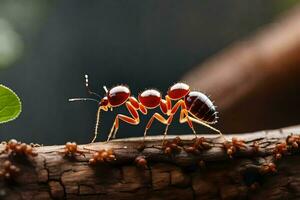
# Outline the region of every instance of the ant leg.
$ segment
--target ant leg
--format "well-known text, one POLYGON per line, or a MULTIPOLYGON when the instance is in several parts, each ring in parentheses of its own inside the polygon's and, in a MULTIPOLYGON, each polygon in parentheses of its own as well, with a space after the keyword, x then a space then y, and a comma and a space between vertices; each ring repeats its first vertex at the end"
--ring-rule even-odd
POLYGON ((180 106, 182 110, 183 109, 186 109, 186 105, 184 101, 183 100, 179 100, 173 107, 171 110, 171 114, 175 115, 174 114, 176 113, 180 106))
MULTIPOLYGON (((170 116, 168 120, 169 120, 169 125, 170 125, 173 119, 173 115, 177 112, 180 107, 181 107, 181 110, 186 109, 186 105, 184 101, 183 100, 179 100, 173 107, 174 108, 169 108, 168 111, 167 115, 170 116)), ((180 115, 182 115, 181 113, 180 115)), ((171 107, 171 104, 170 105, 171 107)))
POLYGON ((139 104, 139 110, 140 110, 142 114, 146 115, 147 113, 147 108, 143 105, 140 103, 139 104))
POLYGON ((188 122, 189 127, 191 128, 195 136, 196 138, 197 136, 197 134, 193 126, 193 124, 191 120, 189 119, 188 115, 188 111, 186 109, 182 109, 180 113, 180 117, 179 122, 182 123, 188 122))
POLYGON ((113 134, 115 135, 119 127, 119 119, 130 124, 135 125, 139 124, 139 119, 135 119, 127 116, 126 115, 118 114, 116 118, 110 133, 107 140, 108 141, 110 140, 113 134))
POLYGON ((164 136, 163 141, 164 141, 167 134, 168 128, 171 123, 172 119, 173 119, 173 115, 171 115, 171 113, 172 103, 170 98, 167 94, 166 96, 166 100, 162 99, 160 102, 160 108, 163 113, 168 115, 170 117, 167 120, 158 113, 153 114, 153 115, 148 122, 146 128, 145 127, 144 138, 144 142, 147 134, 147 131, 151 126, 153 122, 154 119, 156 119, 162 123, 167 125, 164 132, 164 136))
POLYGON ((173 115, 170 115, 167 121, 167 125, 164 132, 164 138, 163 136, 162 146, 164 143, 165 139, 167 135, 167 133, 169 126, 171 123, 173 119, 173 115))
POLYGON ((130 98, 129 96, 129 100, 130 102, 136 110, 140 110, 142 114, 146 115, 147 113, 147 108, 138 101, 135 97, 131 96, 130 98))
MULTIPOLYGON (((181 108, 180 115, 180 123, 185 123, 187 121, 189 125, 189 126, 192 130, 195 135, 196 138, 197 136, 197 135, 192 123, 192 122, 188 117, 188 111, 187 111, 185 102, 183 100, 179 100, 173 107, 170 111, 170 115, 172 116, 176 113, 179 108, 181 108)), ((170 119, 170 124, 172 121, 172 119, 170 119)))
MULTIPOLYGON (((138 123, 139 121, 139 115, 137 111, 139 108, 140 107, 136 107, 130 102, 126 102, 126 104, 125 104, 127 109, 130 113, 133 118, 134 119, 138 119, 138 123)), ((119 126, 116 127, 118 128, 116 128, 112 137, 113 138, 115 138, 116 134, 117 131, 119 126)))
POLYGON ((168 115, 170 115, 171 114, 172 104, 171 98, 167 95, 165 97, 168 111, 167 114, 168 115))
POLYGON ((160 108, 163 113, 169 116, 171 115, 172 103, 170 98, 167 94, 165 97, 165 99, 161 99, 160 104, 160 108))
POLYGON ((130 96, 129 99, 129 101, 135 109, 139 109, 139 103, 137 99, 133 96, 130 96))
MULTIPOLYGON (((148 129, 150 128, 152 124, 154 119, 156 119, 160 122, 166 125, 168 125, 169 121, 170 120, 166 120, 163 116, 158 113, 154 113, 153 115, 148 122, 144 132, 144 142, 147 134, 148 129)), ((166 128, 164 135, 168 134, 166 133, 167 129, 166 128)))
POLYGON ((135 125, 139 124, 140 121, 138 112, 137 111, 135 107, 128 101, 126 102, 126 106, 132 117, 126 116, 127 115, 118 114, 116 117, 110 132, 108 137, 107 140, 108 141, 109 141, 111 137, 115 137, 119 127, 119 119, 130 124, 135 125))
POLYGON ((194 122, 202 125, 220 134, 220 136, 222 136, 223 138, 222 132, 219 130, 211 126, 203 121, 200 120, 193 117, 187 115, 187 118, 194 122))
MULTIPOLYGON (((186 106, 184 101, 183 100, 179 100, 173 107, 172 109, 172 107, 171 100, 167 94, 166 96, 166 105, 168 109, 166 114, 170 117, 168 118, 167 123, 168 121, 164 134, 163 143, 165 139, 165 137, 166 137, 169 126, 171 123, 173 119, 174 114, 175 114, 180 107, 182 108, 180 109, 186 109, 186 106)), ((161 109, 163 112, 162 106, 161 109)), ((192 127, 193 131, 195 130, 192 127)))
POLYGON ((170 109, 168 108, 167 101, 163 99, 161 99, 160 102, 159 106, 161 111, 165 114, 167 115, 170 109))

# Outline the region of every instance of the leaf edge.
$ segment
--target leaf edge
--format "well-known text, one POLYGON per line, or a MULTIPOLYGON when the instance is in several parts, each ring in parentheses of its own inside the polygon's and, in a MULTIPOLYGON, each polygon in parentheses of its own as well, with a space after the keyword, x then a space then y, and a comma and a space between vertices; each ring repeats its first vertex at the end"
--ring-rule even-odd
POLYGON ((18 118, 22 111, 22 103, 19 97, 13 90, 6 86, 2 84, 0 84, 0 87, 2 87, 10 91, 11 93, 15 95, 20 105, 20 107, 19 111, 14 117, 4 121, 0 121, 0 124, 4 124, 11 121, 16 120, 14 119, 18 118))

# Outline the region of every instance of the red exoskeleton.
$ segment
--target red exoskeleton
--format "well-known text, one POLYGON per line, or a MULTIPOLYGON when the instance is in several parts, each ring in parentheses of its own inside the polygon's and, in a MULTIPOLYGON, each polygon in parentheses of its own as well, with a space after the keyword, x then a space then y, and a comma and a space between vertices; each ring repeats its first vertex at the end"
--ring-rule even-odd
POLYGON ((121 120, 132 125, 136 125, 140 123, 139 111, 146 116, 147 112, 147 109, 153 109, 159 107, 162 112, 166 117, 157 112, 152 115, 146 126, 144 133, 144 140, 148 130, 151 126, 155 118, 160 122, 166 125, 164 136, 164 140, 167 134, 168 128, 172 121, 175 113, 180 109, 180 116, 179 123, 188 123, 196 137, 196 132, 193 125, 193 122, 203 125, 222 135, 222 133, 217 129, 210 125, 217 123, 217 114, 216 109, 211 100, 203 93, 196 91, 190 91, 190 87, 184 83, 177 83, 170 87, 164 99, 160 92, 154 89, 148 89, 139 94, 138 99, 131 95, 129 87, 122 85, 116 86, 108 90, 104 85, 104 90, 106 91, 106 95, 102 98, 96 93, 90 90, 88 82, 88 76, 85 74, 85 85, 89 94, 95 95, 102 99, 100 100, 89 98, 77 98, 69 99, 69 101, 94 101, 98 102, 98 107, 94 137, 92 141, 93 143, 97 137, 101 110, 106 111, 113 108, 125 105, 131 116, 121 114, 117 114, 110 132, 108 136, 107 141, 115 137, 119 127, 119 121, 121 120), (177 101, 173 106, 172 101, 177 101))

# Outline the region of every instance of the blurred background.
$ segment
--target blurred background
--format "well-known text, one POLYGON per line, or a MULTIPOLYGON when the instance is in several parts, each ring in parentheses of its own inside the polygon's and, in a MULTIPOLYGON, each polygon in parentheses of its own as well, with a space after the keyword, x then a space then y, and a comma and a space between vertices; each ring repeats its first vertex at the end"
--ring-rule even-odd
MULTIPOLYGON (((243 132, 280 127, 300 123, 300 118, 295 110, 299 97, 298 82, 290 82, 288 91, 294 95, 275 93, 266 96, 267 87, 251 94, 251 98, 239 104, 234 100, 230 105, 222 102, 223 97, 231 94, 221 94, 213 81, 208 81, 206 86, 196 83, 203 78, 194 71, 201 71, 203 65, 199 65, 225 48, 229 47, 237 41, 242 41, 250 37, 263 27, 275 22, 298 4, 300 0, 272 0, 184 1, 72 1, 34 0, 20 1, 0 0, 0 82, 14 90, 22 100, 23 111, 18 119, 12 122, 0 125, 0 141, 15 138, 22 141, 46 144, 62 144, 68 141, 76 141, 80 143, 88 143, 92 138, 94 129, 97 104, 93 102, 79 102, 69 103, 68 99, 74 97, 88 97, 84 84, 84 74, 89 74, 91 88, 104 96, 103 84, 109 88, 118 84, 128 84, 134 96, 147 88, 156 88, 165 94, 169 86, 180 80, 186 81, 194 88, 212 96, 220 110, 220 122, 216 127, 227 132, 243 132), (284 112, 280 107, 285 103, 284 112), (290 115, 285 119, 283 113, 290 115), (270 110, 277 111, 270 114, 270 110), (272 117, 276 118, 277 124, 272 117)), ((101 115, 99 140, 106 138, 117 113, 127 113, 124 107, 101 115)), ((151 115, 141 117, 142 125, 134 126, 121 123, 117 137, 142 136, 145 124, 151 115)), ((180 125, 176 122, 170 128, 169 134, 191 133, 186 124, 180 125)), ((162 134, 165 127, 155 122, 148 135, 162 134)), ((205 128, 197 127, 199 133, 209 132, 205 128)), ((204 72, 206 80, 210 76, 204 72)), ((278 91, 285 90, 279 86, 278 91)))

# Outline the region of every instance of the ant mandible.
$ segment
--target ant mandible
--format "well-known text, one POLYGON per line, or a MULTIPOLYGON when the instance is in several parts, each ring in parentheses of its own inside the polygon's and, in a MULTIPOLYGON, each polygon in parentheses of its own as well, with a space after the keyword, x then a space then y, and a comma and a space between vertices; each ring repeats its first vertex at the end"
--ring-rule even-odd
POLYGON ((187 122, 195 135, 196 137, 196 132, 193 126, 193 122, 203 125, 217 132, 221 135, 223 134, 217 129, 216 129, 209 125, 217 122, 217 113, 215 107, 209 98, 203 93, 195 91, 190 91, 189 86, 183 83, 177 83, 170 87, 164 100, 162 97, 160 92, 154 89, 149 89, 144 91, 138 96, 138 100, 132 96, 129 88, 124 85, 119 85, 114 87, 109 90, 104 86, 106 94, 103 98, 98 94, 90 90, 88 82, 88 75, 85 75, 85 85, 89 94, 94 95, 102 99, 100 101, 92 98, 73 98, 68 101, 94 101, 98 103, 98 107, 94 137, 92 143, 96 140, 97 136, 101 110, 105 111, 112 110, 113 107, 117 107, 125 105, 131 116, 127 116, 122 114, 118 114, 115 119, 107 139, 108 142, 111 137, 115 137, 119 127, 119 119, 130 124, 135 125, 140 124, 140 119, 138 111, 145 115, 147 114, 147 109, 153 109, 159 106, 161 110, 169 118, 165 119, 160 113, 154 113, 147 124, 144 134, 144 141, 148 130, 151 126, 154 119, 156 119, 167 126, 164 133, 164 140, 167 134, 168 128, 173 119, 173 116, 181 107, 179 123, 183 123, 187 122), (178 100, 174 106, 172 108, 172 100, 178 100))

